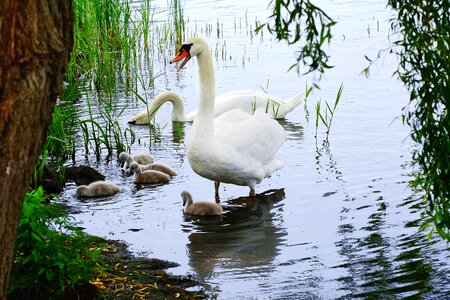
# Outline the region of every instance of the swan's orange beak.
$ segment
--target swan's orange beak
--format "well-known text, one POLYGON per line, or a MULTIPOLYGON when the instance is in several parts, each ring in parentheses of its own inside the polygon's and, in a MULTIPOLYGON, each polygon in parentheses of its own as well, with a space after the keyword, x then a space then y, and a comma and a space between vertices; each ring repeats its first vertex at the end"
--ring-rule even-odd
POLYGON ((183 48, 181 48, 179 52, 175 57, 171 59, 170 63, 178 62, 179 61, 184 58, 184 59, 181 63, 179 67, 179 70, 184 67, 185 64, 189 61, 191 57, 187 50, 183 48))

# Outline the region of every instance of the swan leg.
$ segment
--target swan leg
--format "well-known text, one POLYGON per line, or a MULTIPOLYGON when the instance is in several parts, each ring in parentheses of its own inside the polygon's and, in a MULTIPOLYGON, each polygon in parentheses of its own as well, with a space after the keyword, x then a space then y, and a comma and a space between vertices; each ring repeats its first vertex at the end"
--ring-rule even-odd
POLYGON ((250 189, 249 196, 251 197, 255 197, 256 195, 255 189, 251 187, 250 189))
POLYGON ((215 191, 215 196, 218 197, 219 197, 219 189, 220 183, 219 181, 215 181, 214 183, 215 191))

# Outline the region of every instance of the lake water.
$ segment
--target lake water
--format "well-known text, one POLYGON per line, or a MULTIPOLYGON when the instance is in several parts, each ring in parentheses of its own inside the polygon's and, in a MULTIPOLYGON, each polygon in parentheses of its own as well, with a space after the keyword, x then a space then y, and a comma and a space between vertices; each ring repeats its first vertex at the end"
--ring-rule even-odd
MULTIPOLYGON (((287 139, 279 154, 286 166, 257 186, 257 198, 247 198, 249 188, 222 184, 220 193, 225 212, 222 217, 205 220, 183 217, 180 191, 189 190, 195 200, 214 200, 214 183, 195 174, 187 162, 184 144, 179 139, 170 120, 171 105, 164 105, 156 116, 156 122, 162 126, 160 141, 154 142, 146 126, 132 126, 139 141, 131 145, 132 153, 150 152, 156 159, 179 172, 167 185, 137 186, 124 176, 118 161, 89 163, 123 188, 116 196, 84 201, 74 198, 75 185, 68 185, 61 197, 78 212, 72 215, 88 233, 126 241, 136 254, 178 262, 181 266, 168 270, 176 274, 193 274, 209 285, 213 299, 353 299, 357 298, 394 299, 407 298, 442 299, 450 297, 448 244, 435 237, 430 239, 418 231, 422 211, 420 199, 408 186, 412 150, 415 146, 408 137, 410 129, 402 124, 400 117, 403 107, 408 104, 409 94, 393 74, 398 63, 394 55, 383 55, 371 69, 369 79, 360 73, 367 65, 364 55, 372 57, 390 45, 389 19, 395 14, 386 9, 386 1, 320 1, 316 3, 339 23, 333 28, 333 39, 327 50, 334 68, 327 70, 320 82, 312 75, 300 76, 294 71, 286 72, 295 61, 295 46, 289 47, 283 42, 278 42, 265 31, 263 38, 248 33, 254 28, 255 18, 264 21, 270 13, 267 8, 268 1, 215 1, 193 0, 184 2, 184 16, 188 22, 188 35, 196 33, 207 38, 212 48, 226 49, 225 61, 220 55, 215 61, 217 93, 240 89, 267 87, 270 94, 286 99, 316 82, 320 87, 309 96, 306 107, 303 103, 280 122, 286 130, 287 139), (314 104, 320 99, 332 103, 341 83, 345 87, 332 124, 328 145, 324 143, 325 129, 321 125, 316 139, 314 104), (206 33, 206 24, 213 25, 211 34, 206 33), (218 21, 222 29, 218 38, 216 31, 218 21)), ((188 113, 198 105, 198 71, 195 57, 179 73, 175 65, 165 65, 162 60, 155 60, 154 68, 161 76, 157 77, 151 95, 167 90, 176 90, 184 96, 188 113)), ((130 104, 118 122, 125 128, 129 118, 146 107, 136 100, 130 104)), ((182 128, 187 138, 192 124, 186 123, 182 128)), ((154 5, 166 5, 165 1, 155 1, 154 5)), ((80 154, 79 163, 87 163, 80 154)))

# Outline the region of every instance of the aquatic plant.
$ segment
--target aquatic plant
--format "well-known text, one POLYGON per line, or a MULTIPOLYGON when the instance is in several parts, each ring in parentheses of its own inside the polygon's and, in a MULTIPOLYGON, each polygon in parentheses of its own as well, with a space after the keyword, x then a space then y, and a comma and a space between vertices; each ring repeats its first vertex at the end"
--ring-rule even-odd
MULTIPOLYGON (((139 83, 143 86, 144 77, 149 79, 143 90, 148 91, 153 85, 156 77, 152 71, 155 43, 148 43, 153 38, 164 42, 162 48, 167 49, 176 40, 182 41, 185 28, 182 8, 179 0, 172 1, 172 13, 168 20, 160 25, 153 22, 150 0, 142 1, 140 8, 129 1, 109 0, 92 1, 86 0, 74 0, 74 46, 66 75, 66 85, 61 96, 63 103, 73 103, 77 98, 87 103, 88 117, 78 121, 78 113, 75 109, 62 111, 62 106, 56 106, 45 147, 45 157, 54 157, 63 162, 71 155, 74 159, 75 143, 74 132, 66 133, 67 129, 77 126, 81 132, 86 158, 93 149, 97 160, 105 150, 108 157, 115 151, 120 152, 129 149, 129 142, 135 142, 135 137, 131 128, 121 130, 118 118, 127 106, 118 106, 118 92, 125 92, 125 96, 137 93, 139 83), (139 74, 144 67, 146 75, 139 74), (141 56, 145 64, 140 63, 141 56)), ((41 162, 38 162, 36 177, 40 176, 41 162)), ((171 57, 168 52, 156 57, 171 57)))
POLYGON ((75 0, 74 5, 74 13, 75 17, 74 28, 74 46, 66 77, 71 82, 80 78, 92 84, 95 91, 111 94, 116 92, 119 84, 124 84, 126 89, 134 86, 136 76, 134 67, 138 64, 137 59, 140 48, 138 44, 143 36, 143 45, 147 50, 149 38, 149 29, 151 25, 150 10, 150 1, 146 0, 141 5, 141 9, 132 9, 131 1, 107 0, 93 1, 85 0, 75 0))
POLYGON ((184 30, 185 28, 183 14, 182 8, 179 0, 173 0, 172 4, 173 10, 173 21, 175 36, 175 41, 176 49, 177 49, 181 46, 184 39, 185 39, 184 34, 184 30))
POLYGON ((89 148, 92 148, 95 154, 97 160, 100 160, 103 150, 107 151, 107 159, 115 152, 121 153, 120 152, 125 151, 129 152, 130 148, 129 144, 117 120, 127 107, 125 105, 120 111, 117 107, 117 101, 110 99, 110 101, 103 101, 97 102, 96 109, 97 113, 95 116, 92 109, 92 101, 88 95, 86 99, 88 111, 88 118, 79 121, 78 124, 80 126, 84 144, 85 154, 86 158, 90 152, 89 148))
POLYGON ((268 91, 270 82, 270 78, 267 78, 267 80, 265 84, 265 86, 259 85, 258 85, 261 90, 265 93, 268 94, 268 91))
MULTIPOLYGON (((47 131, 47 136, 42 148, 42 153, 37 160, 33 173, 31 186, 36 189, 38 187, 38 183, 44 178, 44 173, 45 165, 51 165, 53 170, 57 171, 58 179, 60 183, 64 182, 64 162, 71 157, 74 161, 76 139, 75 141, 76 124, 75 110, 71 102, 67 102, 61 102, 56 105, 52 114, 52 119, 47 131)), ((71 91, 72 94, 66 94, 65 97, 68 97, 77 94, 71 91)))
POLYGON ((71 103, 66 103, 62 104, 57 104, 54 109, 52 116, 52 120, 47 131, 47 137, 43 147, 44 151, 48 151, 48 154, 55 158, 65 160, 74 155, 75 149, 75 126, 74 117, 76 114, 75 109, 71 103))
POLYGON ((161 125, 160 123, 156 122, 155 121, 155 125, 153 127, 154 131, 153 129, 154 134, 153 135, 153 139, 156 143, 157 142, 161 141, 161 138, 163 130, 167 127, 168 123, 161 125))
POLYGON ((321 101, 319 100, 316 104, 315 109, 316 115, 316 119, 315 123, 316 129, 315 136, 317 139, 317 134, 319 123, 319 119, 326 128, 326 136, 325 140, 328 141, 330 131, 334 115, 339 102, 342 95, 343 88, 343 84, 342 83, 340 87, 338 90, 333 106, 330 105, 328 101, 324 101, 326 106, 324 111, 322 111, 321 105, 321 101))
POLYGON ((184 130, 184 124, 183 122, 173 121, 172 124, 172 133, 174 137, 174 141, 177 143, 178 147, 182 144, 184 144, 185 135, 184 130))
POLYGON ((44 170, 45 164, 47 159, 48 151, 47 149, 43 149, 41 156, 38 159, 34 167, 32 181, 31 186, 36 189, 38 188, 38 181, 42 179, 43 179, 44 174, 44 170))
MULTIPOLYGON (((268 98, 267 101, 265 108, 265 113, 269 113, 270 109, 272 110, 271 116, 272 114, 276 120, 279 110, 279 105, 274 105, 270 106, 270 102, 268 98)), ((266 94, 268 94, 270 79, 268 78, 265 84, 265 86, 258 85, 261 90, 266 94)), ((256 100, 252 102, 252 112, 254 113, 256 110, 256 100)))
MULTIPOLYGON (((305 90, 305 94, 304 107, 305 117, 306 121, 309 121, 309 112, 307 104, 308 102, 308 98, 314 88, 321 89, 316 85, 318 84, 313 84, 313 85, 309 87, 307 81, 306 83, 305 90)), ((317 124, 316 127, 317 129, 317 124)))

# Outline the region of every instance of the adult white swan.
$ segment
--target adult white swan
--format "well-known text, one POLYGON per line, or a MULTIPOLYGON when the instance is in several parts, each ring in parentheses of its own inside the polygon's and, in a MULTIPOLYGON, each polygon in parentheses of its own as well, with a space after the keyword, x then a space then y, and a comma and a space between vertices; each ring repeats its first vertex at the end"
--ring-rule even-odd
MULTIPOLYGON (((215 99, 214 116, 218 116, 230 110, 238 108, 248 112, 253 112, 258 108, 263 107, 268 114, 273 118, 278 119, 283 119, 290 112, 298 106, 305 98, 304 93, 300 93, 292 97, 286 101, 271 95, 255 90, 236 90, 218 95, 215 99)), ((165 102, 172 102, 172 111, 171 115, 172 121, 187 122, 192 122, 197 114, 197 109, 187 114, 185 112, 185 108, 183 98, 177 93, 173 91, 167 91, 161 93, 155 97, 146 110, 142 111, 131 118, 128 123, 141 125, 146 124, 153 118, 156 112, 165 102)))
POLYGON ((283 163, 274 157, 285 140, 285 132, 281 125, 266 114, 262 108, 256 110, 253 115, 249 114, 245 117, 240 117, 245 113, 241 110, 230 110, 215 120, 214 115, 215 93, 215 80, 213 63, 207 42, 201 37, 192 37, 182 45, 177 56, 171 60, 171 63, 185 59, 180 65, 181 69, 190 58, 196 56, 199 68, 200 94, 198 113, 193 123, 187 144, 187 157, 192 169, 198 174, 215 182, 215 192, 217 197, 220 182, 246 186, 250 188, 250 197, 255 195, 255 185, 261 182, 265 177, 269 177, 273 172, 282 167, 283 163))

